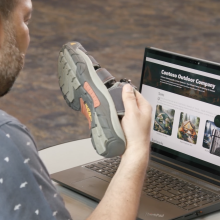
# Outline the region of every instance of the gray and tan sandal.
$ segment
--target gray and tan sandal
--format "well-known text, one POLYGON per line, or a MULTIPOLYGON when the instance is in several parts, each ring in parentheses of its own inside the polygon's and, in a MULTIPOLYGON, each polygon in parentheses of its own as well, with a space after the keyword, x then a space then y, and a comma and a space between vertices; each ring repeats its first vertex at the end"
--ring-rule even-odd
POLYGON ((105 157, 121 156, 124 152, 126 147, 126 141, 118 116, 124 114, 124 106, 122 100, 122 91, 123 85, 130 82, 125 80, 123 82, 117 83, 114 78, 106 69, 102 68, 98 62, 84 49, 80 43, 76 42, 71 42, 64 45, 63 46, 60 52, 58 62, 58 69, 59 85, 65 100, 70 107, 75 110, 83 112, 89 123, 89 127, 91 130, 91 135, 92 143, 97 153, 105 157))

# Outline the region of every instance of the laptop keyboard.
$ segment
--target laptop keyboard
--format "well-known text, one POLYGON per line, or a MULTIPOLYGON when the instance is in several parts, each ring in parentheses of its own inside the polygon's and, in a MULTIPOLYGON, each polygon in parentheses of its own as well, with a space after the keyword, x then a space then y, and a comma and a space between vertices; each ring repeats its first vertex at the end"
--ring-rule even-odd
MULTIPOLYGON (((176 178, 168 174, 158 170, 154 168, 149 168, 146 177, 144 181, 143 192, 149 196, 161 201, 167 202, 177 206, 186 210, 190 210, 207 204, 213 203, 220 200, 220 195, 214 193, 188 182, 178 178, 176 178)), ((114 176, 120 163, 121 157, 114 157, 116 158, 107 159, 87 165, 85 167, 99 173, 111 178, 114 176)))

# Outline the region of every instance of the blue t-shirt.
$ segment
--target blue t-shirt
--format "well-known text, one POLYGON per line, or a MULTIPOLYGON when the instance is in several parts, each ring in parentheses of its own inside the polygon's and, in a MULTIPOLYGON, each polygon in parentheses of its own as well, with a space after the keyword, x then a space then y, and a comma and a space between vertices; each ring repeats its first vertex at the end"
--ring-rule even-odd
POLYGON ((16 119, 4 112, 0 110, 0 220, 70 220, 71 217, 66 208, 62 199, 58 194, 43 163, 39 157, 34 140, 27 128, 16 119))

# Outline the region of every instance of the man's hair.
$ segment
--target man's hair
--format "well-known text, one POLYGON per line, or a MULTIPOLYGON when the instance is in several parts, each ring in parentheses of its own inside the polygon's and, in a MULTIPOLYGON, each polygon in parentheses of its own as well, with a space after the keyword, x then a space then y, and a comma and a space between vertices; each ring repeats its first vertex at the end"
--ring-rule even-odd
POLYGON ((4 19, 8 19, 11 13, 16 5, 16 4, 18 0, 0 0, 0 16, 4 19))

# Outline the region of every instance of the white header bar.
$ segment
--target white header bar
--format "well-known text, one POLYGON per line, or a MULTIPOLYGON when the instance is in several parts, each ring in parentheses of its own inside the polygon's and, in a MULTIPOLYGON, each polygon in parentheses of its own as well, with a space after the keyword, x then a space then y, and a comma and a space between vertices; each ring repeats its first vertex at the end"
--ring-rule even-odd
POLYGON ((220 76, 213 74, 197 70, 193 69, 178 65, 170 63, 155 59, 147 57, 146 60, 147 61, 153 63, 158 64, 169 67, 177 69, 188 72, 193 73, 204 76, 215 79, 220 80, 220 76))

